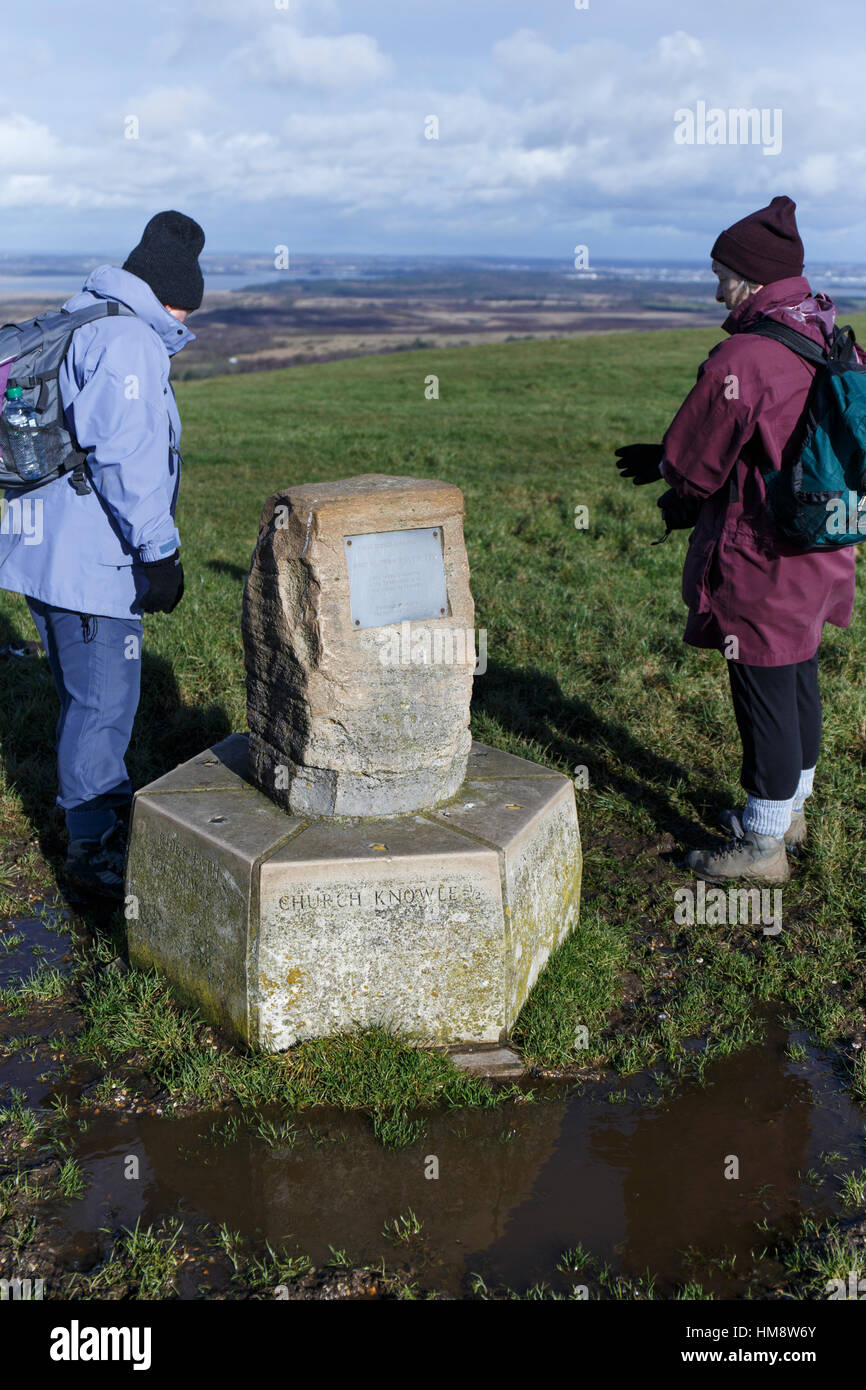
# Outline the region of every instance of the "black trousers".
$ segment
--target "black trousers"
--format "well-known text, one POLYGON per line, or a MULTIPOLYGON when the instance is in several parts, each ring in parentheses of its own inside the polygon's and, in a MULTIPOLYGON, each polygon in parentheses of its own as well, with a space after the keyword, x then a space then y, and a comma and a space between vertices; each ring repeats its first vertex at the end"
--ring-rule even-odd
POLYGON ((741 783, 746 792, 759 798, 776 801, 787 800, 794 795, 802 770, 816 766, 820 749, 822 714, 818 680, 818 653, 810 660, 786 666, 762 667, 727 661, 735 713, 743 749, 741 783))

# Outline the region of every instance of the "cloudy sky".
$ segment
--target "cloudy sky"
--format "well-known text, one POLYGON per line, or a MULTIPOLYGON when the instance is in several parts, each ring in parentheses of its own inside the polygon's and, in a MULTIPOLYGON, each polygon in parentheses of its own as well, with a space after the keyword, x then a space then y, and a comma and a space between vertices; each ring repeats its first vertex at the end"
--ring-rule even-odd
POLYGON ((279 244, 298 252, 569 255, 579 242, 596 258, 703 258, 719 229, 782 191, 796 199, 809 258, 866 261, 866 17, 854 0, 592 0, 584 10, 565 0, 125 0, 40 0, 5 13, 0 122, 0 250, 114 253, 127 250, 152 212, 171 205, 194 215, 207 227, 208 250, 268 253, 279 244), (682 143, 682 110, 696 112, 757 107, 781 136, 781 151, 765 155, 762 143, 682 143), (431 115, 438 119, 438 140, 425 138, 431 115))

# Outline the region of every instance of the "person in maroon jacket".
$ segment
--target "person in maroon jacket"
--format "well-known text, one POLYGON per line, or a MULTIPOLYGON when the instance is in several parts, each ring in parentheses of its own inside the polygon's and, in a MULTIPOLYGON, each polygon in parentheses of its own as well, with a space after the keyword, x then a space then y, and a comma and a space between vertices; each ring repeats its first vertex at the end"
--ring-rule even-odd
POLYGON ((724 812, 723 823, 734 833, 724 846, 690 852, 686 861, 699 877, 720 883, 738 877, 776 882, 789 878, 788 850, 806 841, 805 803, 811 792, 822 736, 817 661, 824 623, 847 628, 852 616, 855 585, 853 548, 803 553, 778 535, 767 510, 761 469, 786 467, 797 455, 803 438, 805 406, 816 369, 782 344, 745 331, 761 317, 777 320, 824 346, 832 333, 836 310, 825 294, 814 294, 803 275, 804 253, 796 222, 794 202, 780 196, 720 234, 711 253, 719 283, 716 298, 730 310, 723 327, 730 337, 715 347, 699 369, 697 381, 659 445, 634 445, 618 451, 620 471, 636 483, 658 481, 659 471, 680 499, 690 499, 697 512, 684 567, 683 597, 689 611, 684 640, 694 646, 719 650, 727 659, 734 709, 743 749, 741 783, 747 796, 744 810, 724 812))

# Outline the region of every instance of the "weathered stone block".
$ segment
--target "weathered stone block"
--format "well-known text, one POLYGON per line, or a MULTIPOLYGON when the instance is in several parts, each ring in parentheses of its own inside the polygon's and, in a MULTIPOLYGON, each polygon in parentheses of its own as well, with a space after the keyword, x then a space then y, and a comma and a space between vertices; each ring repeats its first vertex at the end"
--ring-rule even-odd
POLYGON ((243 740, 236 735, 138 793, 134 808, 126 884, 137 914, 127 922, 131 962, 159 968, 213 1022, 252 1047, 278 1051, 303 1038, 380 1023, 423 1043, 496 1042, 505 1039, 546 958, 573 925, 579 908, 581 857, 573 788, 565 776, 473 743, 466 778, 452 801, 429 812, 388 819, 327 819, 286 815, 244 777, 243 740))
POLYGON ((413 478, 368 475, 348 480, 291 488, 274 495, 265 507, 245 592, 243 614, 251 780, 279 805, 297 814, 349 816, 403 814, 435 805, 455 794, 464 778, 470 745, 469 711, 475 662, 474 613, 463 534, 464 505, 461 490, 450 484, 413 478), (420 642, 430 643, 432 659, 421 664, 410 657, 420 642), (353 568, 351 545, 373 553, 353 568), (394 632, 399 632, 402 654, 394 658, 394 632))

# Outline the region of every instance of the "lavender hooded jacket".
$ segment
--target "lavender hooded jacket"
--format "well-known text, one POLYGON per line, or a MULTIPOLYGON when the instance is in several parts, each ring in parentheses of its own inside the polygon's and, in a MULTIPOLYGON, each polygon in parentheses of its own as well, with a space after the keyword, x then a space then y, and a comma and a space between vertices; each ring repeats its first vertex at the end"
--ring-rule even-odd
MULTIPOLYGON (((170 357, 195 337, 166 311, 143 279, 108 264, 92 272, 82 291, 63 306, 75 310, 103 298, 116 298, 138 315, 100 319, 76 330, 58 382, 67 420, 88 457, 91 493, 78 496, 68 477, 59 478, 28 495, 42 509, 39 544, 10 526, 0 529, 0 586, 65 609, 113 618, 139 615, 138 597, 149 588, 139 562, 157 560, 174 552, 180 542, 174 521, 180 473, 180 421, 169 381, 170 357)), ((8 489, 7 498, 15 498, 19 491, 8 489)))
POLYGON ((719 649, 733 659, 755 666, 787 665, 811 658, 819 647, 824 623, 848 628, 853 611, 855 555, 852 548, 822 553, 800 553, 777 535, 767 510, 761 468, 779 468, 796 456, 804 407, 816 369, 779 343, 742 332, 761 314, 779 320, 820 343, 835 321, 835 307, 825 295, 812 295, 807 279, 796 277, 769 283, 732 312, 723 325, 730 337, 715 347, 700 368, 696 384, 665 434, 662 475, 679 494, 704 501, 690 540, 683 576, 683 598, 690 611, 683 640, 694 646, 719 649))

